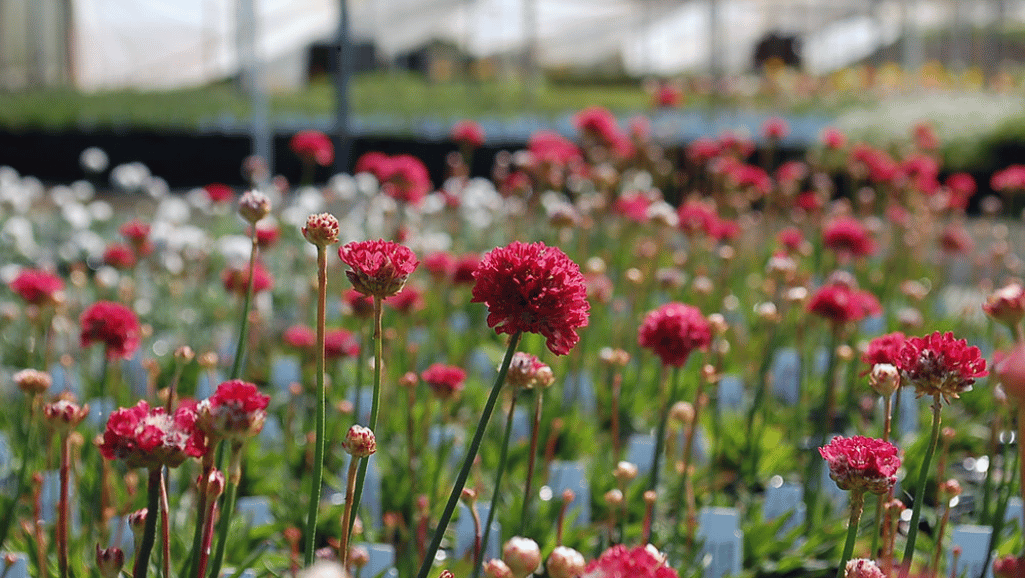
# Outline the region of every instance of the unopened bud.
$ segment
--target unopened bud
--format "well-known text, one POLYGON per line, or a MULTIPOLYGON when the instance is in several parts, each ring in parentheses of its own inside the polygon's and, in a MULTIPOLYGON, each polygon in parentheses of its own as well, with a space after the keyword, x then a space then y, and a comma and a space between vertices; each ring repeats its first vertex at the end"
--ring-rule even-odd
POLYGON ((895 392, 900 385, 901 380, 899 371, 894 365, 885 363, 874 365, 869 375, 869 383, 872 389, 879 395, 883 397, 888 397, 895 392))
POLYGON ((183 363, 187 363, 191 362, 195 358, 195 354, 191 347, 185 345, 176 349, 174 353, 174 358, 179 362, 183 363))
POLYGON ((306 224, 302 229, 302 233, 308 242, 319 247, 325 247, 337 243, 340 228, 337 219, 329 213, 313 214, 308 217, 306 224))
POLYGON ((563 546, 558 546, 552 551, 546 563, 547 574, 551 578, 578 578, 582 575, 586 568, 586 563, 582 554, 574 549, 563 546))
POLYGON ((613 473, 614 478, 621 484, 626 484, 635 479, 638 474, 638 467, 634 464, 627 461, 619 461, 616 466, 613 473))
POLYGON ((376 439, 374 433, 368 428, 358 425, 353 425, 349 430, 343 443, 343 449, 356 458, 363 458, 368 457, 376 452, 376 439))
POLYGON ((644 492, 643 499, 646 505, 650 506, 654 505, 657 500, 657 493, 653 490, 649 490, 644 492))
POLYGON ((502 553, 502 559, 512 572, 515 578, 523 578, 534 572, 541 565, 541 555, 539 545, 532 539, 517 536, 512 538, 505 543, 502 553))
POLYGON ((269 198, 261 192, 254 190, 250 190, 243 194, 239 199, 238 210, 239 215, 249 223, 254 224, 268 215, 271 209, 271 204, 269 198))
POLYGON ((96 567, 100 574, 104 578, 114 578, 118 577, 125 562, 125 557, 123 551, 119 548, 114 547, 105 549, 101 549, 97 542, 95 549, 96 549, 96 567))
POLYGON ((369 553, 367 549, 361 546, 353 546, 350 550, 348 560, 351 565, 358 570, 366 566, 369 561, 369 553))
POLYGON ((493 559, 483 564, 483 572, 490 578, 513 578, 513 573, 507 564, 501 560, 493 559))
POLYGON ((35 396, 46 392, 52 384, 52 378, 48 372, 31 369, 24 369, 14 374, 13 380, 19 389, 29 396, 35 396))
POLYGON ((624 498, 623 494, 620 490, 616 489, 612 489, 605 493, 604 498, 606 502, 609 506, 613 508, 617 508, 623 504, 624 498))

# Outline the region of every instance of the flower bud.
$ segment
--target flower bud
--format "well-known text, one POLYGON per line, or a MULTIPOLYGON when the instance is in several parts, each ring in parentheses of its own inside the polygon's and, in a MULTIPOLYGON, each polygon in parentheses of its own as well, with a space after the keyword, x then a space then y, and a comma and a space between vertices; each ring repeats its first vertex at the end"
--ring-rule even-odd
POLYGON ((356 458, 363 458, 368 457, 376 452, 376 439, 374 433, 368 428, 358 425, 353 425, 349 430, 343 443, 343 449, 356 458))
POLYGON ((136 545, 140 544, 142 539, 148 513, 148 508, 142 508, 128 515, 127 522, 133 534, 136 545))
MULTIPOLYGON (((205 489, 208 500, 216 500, 223 492, 225 488, 226 482, 224 474, 220 470, 214 469, 210 471, 206 481, 205 489)), ((201 487, 202 475, 200 473, 200 477, 197 481, 197 486, 201 487)))
POLYGON ((546 563, 546 569, 550 578, 579 578, 586 568, 586 563, 582 554, 574 549, 563 546, 558 546, 551 553, 546 563))
POLYGON ((624 485, 635 479, 638 474, 638 468, 635 464, 625 461, 619 461, 614 470, 613 475, 618 482, 624 485))
POLYGON ((238 210, 239 215, 249 223, 254 224, 268 215, 271 208, 271 204, 269 198, 261 192, 256 190, 250 190, 243 194, 239 199, 238 210))
POLYGON ((677 421, 684 425, 689 425, 694 420, 695 414, 695 409, 691 403, 684 401, 678 401, 671 407, 669 416, 672 420, 677 421))
POLYGON ((65 398, 61 398, 53 402, 44 405, 43 410, 45 419, 49 426, 55 430, 59 435, 66 435, 72 431, 89 413, 89 405, 80 406, 71 399, 65 398))
POLYGON ((566 488, 562 493, 562 499, 564 503, 568 503, 574 501, 576 496, 573 490, 566 488))
POLYGON ((523 578, 534 572, 541 563, 541 555, 539 547, 535 541, 528 538, 516 536, 507 541, 503 548, 502 559, 512 572, 514 578, 523 578))
POLYGON ((174 355, 175 360, 182 363, 187 363, 191 362, 195 358, 195 354, 191 347, 184 345, 175 350, 174 355))
POLYGON ((491 578, 513 578, 513 573, 507 564, 501 560, 493 559, 483 565, 483 570, 486 575, 491 578))
POLYGON ((888 397, 895 392, 900 385, 901 380, 899 371, 894 365, 883 363, 874 365, 869 376, 869 383, 872 389, 879 395, 884 397, 888 397))
POLYGON ((465 505, 472 506, 475 501, 477 496, 475 490, 468 488, 463 488, 460 499, 465 505))
POLYGON ((101 549, 97 542, 95 549, 96 549, 96 567, 100 574, 104 578, 118 578, 125 561, 125 557, 123 551, 119 548, 114 547, 105 549, 101 549))
POLYGON ((650 506, 654 505, 657 500, 657 493, 653 490, 649 490, 644 492, 643 496, 643 500, 646 505, 650 506))
POLYGON ((44 393, 49 389, 52 384, 52 378, 48 372, 31 369, 24 369, 14 374, 13 379, 15 383, 26 395, 33 396, 44 393))
POLYGON ((621 367, 626 365, 630 359, 629 353, 622 349, 607 347, 605 347, 600 350, 599 355, 601 361, 606 364, 612 366, 617 366, 621 367))
POLYGON ((199 356, 198 362, 201 368, 208 370, 215 368, 218 364, 219 360, 218 356, 216 352, 207 352, 199 356))
POLYGON ((993 292, 987 299, 983 306, 985 313, 997 321, 1011 327, 1016 326, 1025 316, 1025 289, 1019 284, 1015 283, 1006 286, 993 292))
POLYGON ((408 388, 415 388, 419 382, 419 378, 416 372, 407 372, 400 378, 398 383, 401 387, 408 388))
POLYGON ((958 496, 962 493, 962 489, 959 483, 956 479, 950 479, 943 482, 939 485, 939 492, 941 496, 944 496, 948 499, 958 496))
POLYGON ((329 213, 313 214, 308 217, 306 225, 302 229, 302 233, 308 242, 319 247, 325 247, 337 243, 340 228, 337 219, 329 213))
POLYGON ((624 501, 624 497, 622 492, 618 489, 612 489, 604 494, 604 498, 607 504, 612 508, 617 508, 622 505, 624 501))
POLYGON ((884 574, 874 561, 867 559, 854 559, 847 562, 844 575, 845 578, 885 578, 884 574))
POLYGON ((442 571, 438 578, 455 578, 453 573, 449 570, 448 571, 447 569, 442 571))
POLYGON ((369 553, 367 549, 361 546, 354 546, 350 548, 348 560, 352 567, 356 568, 357 572, 365 566, 369 561, 369 553))

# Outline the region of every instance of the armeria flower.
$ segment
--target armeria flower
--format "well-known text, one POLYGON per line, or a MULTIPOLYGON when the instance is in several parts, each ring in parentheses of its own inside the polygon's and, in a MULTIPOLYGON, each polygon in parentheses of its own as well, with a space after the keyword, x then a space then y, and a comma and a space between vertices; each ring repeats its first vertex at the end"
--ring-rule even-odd
POLYGON ((138 320, 134 312, 127 307, 118 303, 106 301, 99 301, 85 310, 80 317, 81 332, 80 339, 82 347, 87 347, 93 343, 104 343, 107 358, 128 358, 135 352, 139 345, 140 339, 140 328, 138 320))
POLYGON ((885 364, 896 365, 898 356, 907 338, 904 333, 898 331, 880 336, 873 339, 869 342, 868 347, 862 357, 862 361, 870 368, 878 364, 885 364))
POLYGON ((372 316, 374 311, 373 302, 370 297, 354 289, 349 289, 343 292, 342 300, 344 305, 349 313, 360 318, 367 318, 372 316))
POLYGON ((908 339, 898 356, 897 365, 905 382, 914 386, 918 397, 940 395, 949 403, 950 398, 958 398, 959 394, 971 390, 976 378, 988 375, 985 362, 978 347, 968 346, 966 340, 957 340, 951 332, 944 333, 936 332, 923 337, 912 337, 908 339))
POLYGON ((207 196, 212 203, 219 204, 226 203, 232 199, 234 192, 230 186, 220 183, 212 183, 205 186, 204 190, 207 196))
POLYGON ((355 289, 364 295, 382 298, 386 298, 398 293, 405 284, 407 278, 415 269, 418 264, 415 254, 408 247, 389 241, 378 240, 374 241, 352 242, 339 248, 339 258, 351 268, 346 274, 355 289))
POLYGON ((832 127, 828 127, 821 132, 820 139, 823 144, 827 149, 836 150, 844 148, 846 145, 846 135, 838 129, 832 127))
POLYGON ((56 304, 63 300, 64 283, 60 277, 41 270, 24 269, 9 284, 10 289, 30 305, 42 306, 56 304))
MULTIPOLYGON (((222 274, 222 281, 226 290, 239 295, 243 295, 247 292, 249 283, 249 265, 247 264, 240 268, 234 268, 230 267, 225 269, 222 274)), ((261 263, 257 261, 253 270, 253 294, 272 289, 274 285, 273 277, 261 263)))
POLYGON ((238 205, 238 214, 249 223, 254 224, 268 215, 271 209, 271 201, 265 194, 257 190, 249 190, 240 197, 238 205))
POLYGON ((289 327, 282 333, 282 339, 287 345, 296 349, 303 350, 312 349, 316 343, 316 334, 314 330, 308 326, 297 324, 289 327))
POLYGON ((413 312, 422 310, 427 305, 422 292, 419 288, 410 285, 405 287, 395 295, 385 300, 385 303, 399 312, 407 315, 413 312))
POLYGON ((779 117, 773 117, 766 120, 762 126, 762 135, 768 140, 778 141, 788 136, 790 132, 790 128, 787 122, 783 119, 779 117))
POLYGON ((96 558, 96 567, 100 574, 104 578, 117 578, 121 573, 125 560, 124 552, 119 548, 113 547, 105 549, 101 549, 98 542, 95 546, 96 558))
POLYGON ((481 256, 476 253, 463 254, 455 260, 452 272, 452 279, 455 284, 472 284, 475 280, 475 273, 480 264, 481 256))
POLYGON ((824 447, 819 448, 819 453, 827 462, 830 472, 830 476, 841 490, 866 491, 879 495, 886 493, 896 482, 896 474, 901 463, 896 446, 886 441, 862 436, 854 436, 848 439, 838 435, 824 447))
POLYGON ((119 233, 128 241, 135 246, 141 246, 147 242, 151 228, 149 224, 136 219, 123 224, 119 229, 119 233))
POLYGON ((712 340, 711 327, 708 321, 696 307, 676 302, 672 302, 662 306, 646 315, 639 329, 638 342, 641 346, 652 350, 661 360, 664 365, 682 367, 694 349, 706 349, 712 340))
POLYGON ((951 223, 944 227, 937 241, 942 251, 949 255, 960 255, 970 253, 974 247, 974 242, 971 236, 964 226, 959 224, 951 223))
POLYGON ((455 264, 455 259, 450 253, 442 251, 437 251, 426 256, 423 261, 424 266, 433 277, 440 280, 448 279, 454 270, 455 264))
POLYGON ((344 357, 357 357, 360 350, 360 345, 356 335, 344 329, 335 329, 326 331, 325 336, 325 358, 330 359, 336 359, 344 357))
POLYGON ((993 574, 995 578, 1020 578, 1025 567, 1025 559, 1017 557, 1011 554, 1009 554, 1001 558, 997 558, 993 563, 993 574))
POLYGON ((539 546, 533 539, 517 536, 508 540, 503 547, 502 559, 510 569, 514 577, 523 578, 533 573, 541 565, 541 555, 539 546))
MULTIPOLYGON (((256 229, 257 244, 261 250, 266 249, 273 245, 278 239, 280 235, 280 230, 277 225, 269 220, 262 221, 255 225, 256 229)), ((251 230, 247 230, 247 236, 251 235, 251 230)))
POLYGON ((483 129, 480 124, 475 121, 469 120, 463 120, 455 124, 452 129, 450 136, 457 143, 474 148, 480 147, 485 142, 485 134, 483 129))
POLYGON ((1025 400, 1025 343, 1018 343, 1009 352, 995 352, 993 367, 998 380, 1002 386, 1005 393, 1019 400, 1025 400))
POLYGON ((89 404, 80 406, 70 394, 59 398, 43 406, 43 415, 48 425, 61 435, 69 433, 82 422, 89 412, 89 404))
POLYGON ((790 254, 798 252, 801 248, 805 240, 803 235, 799 229, 795 227, 790 227, 780 231, 777 236, 777 240, 782 247, 790 254))
POLYGON ((586 562, 582 554, 574 549, 563 546, 558 546, 552 551, 547 560, 545 566, 550 578, 579 578, 586 568, 586 562))
POLYGON ((447 365, 435 363, 421 373, 421 379, 430 387, 432 391, 439 399, 446 400, 452 399, 462 391, 467 373, 462 369, 456 366, 447 365))
POLYGON ((538 387, 547 389, 554 381, 554 374, 550 366, 541 361, 534 355, 523 352, 515 352, 507 372, 506 381, 514 387, 531 388, 538 387))
POLYGON ((266 417, 266 409, 270 400, 269 396, 260 393, 256 385, 240 380, 231 380, 220 384, 213 395, 196 406, 196 425, 212 439, 227 439, 242 441, 256 435, 262 430, 266 417))
POLYGON ((493 559, 483 564, 483 573, 490 578, 514 578, 511 570, 506 563, 499 559, 493 559))
POLYGON ((843 284, 831 284, 820 288, 811 298, 807 306, 807 310, 826 319, 836 326, 858 321, 868 316, 878 314, 883 311, 877 298, 869 292, 852 288, 843 284))
POLYGON ((629 549, 625 545, 619 544, 609 548, 597 559, 588 564, 582 578, 678 578, 678 572, 667 565, 666 557, 650 544, 629 549))
POLYGON ((1025 190, 1025 165, 1018 164, 1009 166, 993 174, 990 183, 992 189, 1003 193, 1013 193, 1025 190))
POLYGON ((873 255, 876 250, 876 245, 865 225, 856 219, 848 217, 844 217, 835 220, 828 224, 823 231, 823 240, 824 246, 838 253, 856 257, 863 257, 873 255))
POLYGON ((350 427, 343 442, 342 446, 345 451, 356 458, 364 458, 368 457, 376 452, 376 437, 372 430, 366 427, 357 424, 350 427))
POLYGON ((329 137, 320 131, 311 130, 297 132, 289 142, 290 149, 304 162, 315 163, 321 166, 329 166, 334 160, 334 147, 329 137))
POLYGON ((1025 316, 1025 289, 1020 284, 1012 283, 993 292, 983 305, 983 310, 993 319, 1010 327, 1016 326, 1025 316))
POLYGON ((150 408, 146 401, 142 400, 135 406, 116 410, 110 416, 99 448, 103 456, 109 460, 119 459, 124 461, 129 468, 144 467, 151 469, 164 466, 177 467, 189 457, 201 457, 207 450, 206 438, 196 427, 196 413, 193 405, 183 404, 172 414, 168 414, 163 407, 150 408))
POLYGON ((12 380, 20 390, 30 397, 44 393, 49 389, 52 384, 52 376, 47 372, 29 368, 18 371, 12 376, 12 380))
POLYGON ((557 355, 566 355, 579 340, 576 329, 587 325, 589 308, 585 282, 578 265, 557 248, 538 243, 527 244, 516 241, 505 247, 497 248, 484 255, 476 272, 471 302, 486 304, 489 312, 486 323, 498 333, 514 334, 520 331, 545 335, 547 347, 557 355))
POLYGON ((874 561, 869 559, 853 559, 848 561, 845 567, 845 571, 844 578, 886 578, 886 576, 874 561))
POLYGON ((136 260, 135 254, 129 246, 119 243, 112 243, 106 247, 102 257, 103 263, 114 268, 122 271, 131 269, 135 266, 136 260))
POLYGON ((414 206, 419 204, 431 190, 432 186, 428 170, 420 159, 411 155, 397 155, 390 158, 388 167, 389 171, 385 179, 383 179, 381 191, 397 200, 414 206))

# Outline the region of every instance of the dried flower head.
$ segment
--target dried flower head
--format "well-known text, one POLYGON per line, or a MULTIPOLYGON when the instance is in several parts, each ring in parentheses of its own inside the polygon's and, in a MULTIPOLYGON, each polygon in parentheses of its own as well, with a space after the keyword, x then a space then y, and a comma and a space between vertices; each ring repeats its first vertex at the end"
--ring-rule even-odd
POLYGON ((254 224, 268 215, 271 209, 271 203, 269 198, 262 192, 255 190, 249 190, 240 197, 238 205, 238 211, 240 216, 251 224, 254 224))
POLYGON ((672 302, 648 313, 639 328, 638 341, 641 346, 652 350, 661 360, 664 365, 682 367, 694 349, 706 349, 711 342, 711 327, 708 321, 696 307, 676 302, 672 302))
POLYGON ((356 291, 366 295, 383 299, 397 294, 403 287, 408 277, 414 270, 418 264, 415 254, 408 247, 389 241, 378 240, 348 243, 339 249, 339 258, 351 268, 346 274, 356 291))
POLYGON ((306 224, 301 230, 304 237, 310 243, 319 247, 325 247, 337 243, 339 239, 340 226, 336 218, 332 215, 327 213, 309 215, 306 224))
POLYGON ((936 332, 928 336, 908 338, 898 356, 897 365, 905 382, 915 387, 917 396, 940 396, 949 403, 950 398, 958 398, 961 393, 971 390, 976 378, 988 375, 985 362, 978 347, 968 346, 966 340, 957 340, 951 332, 944 333, 936 332))
POLYGON ((838 436, 825 446, 819 449, 819 453, 827 461, 830 471, 830 476, 841 490, 868 491, 878 495, 885 493, 896 483, 896 474, 901 462, 896 447, 891 443, 878 439, 856 436, 849 438, 838 436))
POLYGON ((13 380, 17 387, 27 395, 32 396, 39 395, 46 392, 52 384, 52 380, 51 375, 47 372, 29 368, 19 371, 13 375, 13 380))
POLYGON ((554 374, 550 366, 542 362, 534 355, 523 352, 516 352, 513 356, 507 373, 506 380, 512 387, 532 388, 537 387, 546 388, 554 383, 554 374))
POLYGON ((538 243, 527 244, 516 241, 507 246, 494 249, 483 257, 476 272, 471 302, 486 304, 489 312, 486 323, 498 333, 514 334, 518 332, 538 333, 546 337, 546 346, 557 355, 566 355, 579 340, 576 329, 587 325, 589 308, 585 281, 578 265, 557 248, 538 243))
POLYGON ((348 431, 343 442, 343 449, 355 458, 363 458, 368 457, 376 452, 376 439, 374 433, 368 428, 358 425, 353 425, 348 431))

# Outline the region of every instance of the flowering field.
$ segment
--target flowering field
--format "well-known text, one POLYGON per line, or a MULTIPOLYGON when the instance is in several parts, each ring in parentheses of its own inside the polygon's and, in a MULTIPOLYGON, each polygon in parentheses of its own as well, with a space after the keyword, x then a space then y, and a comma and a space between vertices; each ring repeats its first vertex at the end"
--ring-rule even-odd
MULTIPOLYGON (((1025 422, 1021 232, 1000 216, 1025 189, 1025 166, 1007 167, 985 184, 997 194, 978 200, 972 176, 944 173, 928 123, 887 151, 852 142, 830 129, 804 159, 783 162, 776 149, 789 127, 777 119, 765 124, 761 148, 735 133, 699 139, 677 157, 653 141, 643 118, 623 127, 603 108, 580 112, 576 141, 548 132, 535 133, 526 150, 498 157, 490 179, 468 177, 467 163, 486 135, 471 121, 456 126, 449 178, 437 187, 417 157, 371 153, 358 160, 355 176, 337 175, 325 185, 291 187, 251 157, 241 167, 252 188, 241 192, 219 184, 176 195, 140 165, 108 166, 101 150, 83 152, 84 180, 52 187, 0 167, 1 381, 9 410, 0 415, 0 544, 7 576, 286 576, 320 561, 319 572, 355 576, 608 578, 696 576, 977 576, 991 566, 997 576, 1021 576, 1023 549, 1017 433, 1025 422), (108 176, 119 193, 98 196, 94 183, 108 176)), ((308 131, 291 142, 308 169, 334 160, 329 139, 308 131)))

